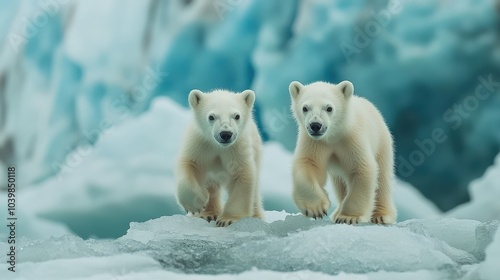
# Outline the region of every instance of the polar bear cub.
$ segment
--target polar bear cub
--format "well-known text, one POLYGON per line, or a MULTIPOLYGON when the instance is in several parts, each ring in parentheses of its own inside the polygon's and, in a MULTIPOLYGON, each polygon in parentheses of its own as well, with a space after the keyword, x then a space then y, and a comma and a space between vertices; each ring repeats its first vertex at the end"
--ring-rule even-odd
POLYGON ((331 217, 334 222, 352 224, 371 221, 378 224, 390 224, 396 221, 396 213, 391 194, 391 187, 394 166, 392 136, 379 111, 367 100, 353 95, 354 90, 352 82, 344 81, 336 85, 324 82, 317 82, 307 85, 295 81, 290 84, 289 89, 292 101, 292 110, 299 127, 299 133, 293 162, 293 196, 295 203, 302 213, 309 217, 320 218, 326 215, 331 203, 324 188, 328 174, 333 182, 335 194, 339 205, 331 217))
POLYGON ((216 226, 228 226, 233 222, 245 217, 263 218, 263 213, 258 185, 259 165, 261 156, 262 142, 256 125, 253 119, 252 109, 255 101, 255 95, 253 91, 247 90, 237 94, 223 90, 216 90, 207 94, 197 90, 192 90, 188 98, 190 107, 194 113, 194 119, 187 129, 176 170, 177 190, 177 201, 187 211, 208 221, 216 220, 216 226), (228 193, 228 198, 222 210, 219 191, 221 187, 225 187, 228 193))

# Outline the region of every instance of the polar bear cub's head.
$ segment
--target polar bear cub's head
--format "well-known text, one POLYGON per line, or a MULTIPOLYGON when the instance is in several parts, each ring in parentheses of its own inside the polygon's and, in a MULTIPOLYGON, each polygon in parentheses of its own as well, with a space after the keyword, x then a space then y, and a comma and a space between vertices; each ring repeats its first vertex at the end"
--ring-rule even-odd
POLYGON ((248 120, 252 118, 252 110, 255 99, 255 93, 251 90, 246 90, 240 93, 235 93, 223 90, 217 90, 207 93, 195 89, 191 91, 188 98, 190 106, 194 111, 196 123, 203 133, 209 140, 214 141, 222 147, 227 147, 234 143, 237 139, 239 134, 243 131, 248 120))
POLYGON ((303 85, 299 82, 295 81, 288 86, 292 101, 292 111, 298 123, 300 129, 305 129, 311 138, 317 140, 325 136, 333 133, 340 128, 343 124, 349 102, 354 90, 352 82, 344 81, 336 85, 324 82, 317 82, 307 85, 303 85))

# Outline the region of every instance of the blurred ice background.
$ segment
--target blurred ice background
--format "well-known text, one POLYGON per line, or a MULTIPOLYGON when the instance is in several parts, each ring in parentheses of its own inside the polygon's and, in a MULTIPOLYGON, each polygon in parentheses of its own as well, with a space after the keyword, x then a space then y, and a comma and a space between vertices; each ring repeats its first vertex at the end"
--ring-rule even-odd
MULTIPOLYGON (((20 236, 35 240, 72 233, 82 238, 118 238, 126 233, 130 223, 182 213, 175 202, 172 169, 185 125, 190 119, 186 96, 193 87, 206 91, 219 87, 237 91, 252 88, 257 94, 255 113, 265 144, 261 185, 266 210, 297 212, 291 198, 290 164, 296 136, 296 125, 290 114, 288 85, 293 79, 305 83, 321 80, 335 83, 351 79, 358 95, 368 98, 381 110, 395 138, 397 173, 394 190, 400 221, 441 217, 448 226, 452 217, 484 222, 500 219, 500 85, 500 2, 496 0, 334 0, 271 1, 263 0, 110 0, 102 1, 42 0, 0 1, 0 171, 14 165, 17 169, 19 202, 20 236)), ((462 266, 485 260, 477 255, 484 247, 464 256, 446 251, 446 258, 436 256, 436 265, 457 267, 456 273, 474 278, 479 272, 462 266)), ((5 206, 6 172, 0 172, 1 208, 5 206)), ((356 272, 352 270, 325 270, 318 266, 323 273, 356 272)), ((492 245, 491 258, 498 259, 500 250, 492 245)), ((409 276, 421 279, 429 268, 423 265, 424 271, 409 276)), ((384 266, 363 271, 393 270, 384 266)), ((289 279, 308 279, 303 275, 290 275, 289 279)), ((494 268, 493 261, 480 263, 485 267, 494 268)), ((428 247, 443 250, 442 245, 432 243, 428 247)), ((118 258, 128 264, 127 256, 118 258)), ((371 276, 387 279, 385 274, 371 276)), ((255 274, 241 276, 253 279, 255 274)), ((445 230, 461 228, 454 225, 445 230)))

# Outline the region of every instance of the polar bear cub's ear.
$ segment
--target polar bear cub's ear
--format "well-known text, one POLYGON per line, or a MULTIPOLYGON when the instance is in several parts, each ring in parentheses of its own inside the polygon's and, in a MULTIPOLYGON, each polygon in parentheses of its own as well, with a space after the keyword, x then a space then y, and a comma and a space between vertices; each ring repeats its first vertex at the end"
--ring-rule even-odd
POLYGON ((341 82, 337 85, 339 89, 344 95, 347 98, 353 95, 354 89, 353 84, 349 81, 346 80, 341 82))
POLYGON ((289 92, 292 98, 294 99, 299 95, 302 90, 304 86, 299 82, 298 81, 294 81, 290 83, 289 88, 289 92))
POLYGON ((204 93, 196 88, 189 93, 189 95, 188 99, 190 107, 194 109, 199 105, 203 97, 204 93))
POLYGON ((248 89, 248 90, 243 91, 241 94, 245 102, 249 108, 253 107, 255 100, 255 95, 254 91, 248 89))

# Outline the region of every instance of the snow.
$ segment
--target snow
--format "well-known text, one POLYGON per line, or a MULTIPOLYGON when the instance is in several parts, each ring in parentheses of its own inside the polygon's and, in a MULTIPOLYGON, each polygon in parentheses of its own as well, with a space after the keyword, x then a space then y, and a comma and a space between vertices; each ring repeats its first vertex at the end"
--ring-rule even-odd
POLYGON ((499 265, 500 261, 500 230, 497 230, 494 239, 493 243, 487 248, 486 253, 486 258, 485 262, 480 265, 477 271, 474 272, 477 273, 472 275, 476 276, 478 274, 482 280, 496 280, 500 274, 500 269, 499 265))
MULTIPOLYGON (((182 215, 167 216, 140 223, 131 223, 126 235, 114 240, 84 240, 78 237, 69 235, 41 240, 23 239, 18 254, 18 279, 114 279, 152 279, 147 277, 171 276, 177 279, 199 279, 189 274, 222 274, 222 280, 230 274, 239 274, 238 279, 261 276, 265 279, 272 279, 276 276, 300 279, 319 276, 337 275, 335 279, 343 279, 354 274, 367 274, 368 279, 383 277, 395 279, 404 275, 416 278, 424 275, 436 278, 443 276, 462 276, 484 259, 485 249, 491 242, 500 222, 481 223, 477 221, 446 219, 424 219, 412 220, 390 226, 364 225, 336 225, 327 220, 312 220, 300 215, 284 215, 266 211, 266 216, 274 216, 272 223, 252 218, 245 219, 225 228, 219 228, 201 219, 182 215)), ((488 267, 498 254, 495 241, 486 251, 486 261, 479 265, 488 267)), ((7 264, 0 264, 0 272, 5 273, 7 264)), ((6 250, 7 244, 3 241, 0 245, 2 251, 6 250)))
MULTIPOLYGON (((260 279, 265 280, 269 279, 300 280, 316 279, 321 280, 325 279, 342 280, 348 279, 353 280, 382 279, 395 280, 399 279, 418 280, 424 279, 435 280, 442 279, 444 273, 427 271, 405 272, 374 272, 362 275, 354 274, 341 273, 335 276, 306 270, 286 273, 273 271, 259 270, 254 270, 248 271, 238 274, 220 274, 216 275, 196 274, 184 274, 162 270, 160 264, 151 262, 154 260, 148 258, 133 256, 135 260, 130 260, 130 254, 118 257, 112 257, 106 258, 100 257, 84 258, 76 260, 54 261, 49 264, 34 269, 32 264, 26 265, 26 268, 33 269, 40 277, 35 279, 60 280, 135 280, 158 279, 193 280, 217 279, 218 280, 249 280, 260 279), (61 265, 66 265, 71 266, 78 265, 78 276, 74 277, 74 272, 66 271, 57 273, 57 277, 53 272, 60 269, 61 265), (98 263, 105 263, 109 266, 104 270, 98 263)), ((17 279, 33 279, 29 276, 22 276, 17 279)))
POLYGON ((446 213, 446 216, 467 219, 473 219, 481 221, 487 221, 495 219, 500 221, 500 204, 498 200, 500 196, 500 186, 499 182, 500 174, 500 154, 496 157, 494 165, 488 168, 482 177, 472 182, 469 187, 470 197, 471 195, 471 201, 460 205, 446 213))

